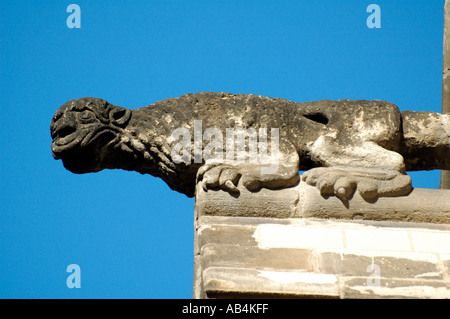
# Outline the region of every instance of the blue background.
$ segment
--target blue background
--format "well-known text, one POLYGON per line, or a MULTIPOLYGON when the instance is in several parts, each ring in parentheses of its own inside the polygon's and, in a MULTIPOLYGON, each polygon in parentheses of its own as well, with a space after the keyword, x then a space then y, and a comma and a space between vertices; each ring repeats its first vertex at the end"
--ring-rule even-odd
MULTIPOLYGON (((68 100, 86 96, 100 97, 116 105, 131 108, 142 107, 162 99, 203 91, 218 91, 256 94, 301 102, 323 99, 381 99, 396 103, 401 110, 441 111, 443 15, 444 0, 412 1, 353 0, 341 1, 235 1, 75 1, 81 8, 81 29, 69 29, 66 25, 68 1, 0 1, 0 78, 2 118, 0 128, 1 164, 0 237, 0 298, 192 298, 193 274, 193 216, 194 200, 170 190, 160 179, 131 172, 108 170, 93 174, 75 175, 64 169, 61 162, 51 157, 49 124, 54 112, 68 100), (381 29, 369 29, 366 24, 368 5, 375 2, 381 7, 381 29), (66 267, 73 262, 81 267, 81 289, 68 289, 66 267)), ((414 187, 437 188, 439 184, 439 171, 412 174, 414 187)))

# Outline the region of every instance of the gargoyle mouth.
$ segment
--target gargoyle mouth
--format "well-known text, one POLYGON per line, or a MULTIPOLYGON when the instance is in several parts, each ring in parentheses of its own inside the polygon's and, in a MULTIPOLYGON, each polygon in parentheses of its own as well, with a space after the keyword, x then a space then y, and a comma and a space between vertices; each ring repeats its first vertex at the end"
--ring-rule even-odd
POLYGON ((91 127, 91 128, 80 131, 73 128, 64 128, 56 133, 53 141, 51 145, 52 149, 52 154, 55 159, 60 159, 65 157, 64 154, 76 152, 79 150, 86 148, 95 141, 99 141, 100 140, 104 141, 108 139, 106 135, 110 136, 109 140, 113 139, 117 134, 114 130, 109 127, 101 126, 91 127))

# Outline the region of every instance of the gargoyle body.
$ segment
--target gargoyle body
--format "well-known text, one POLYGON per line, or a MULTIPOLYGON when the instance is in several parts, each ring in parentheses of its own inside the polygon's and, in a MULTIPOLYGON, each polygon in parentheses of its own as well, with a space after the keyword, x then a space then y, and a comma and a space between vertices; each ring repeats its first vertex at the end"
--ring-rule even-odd
MULTIPOLYGON (((204 92, 167 99, 145 107, 132 110, 112 105, 103 100, 95 98, 83 98, 65 103, 56 113, 51 121, 52 152, 55 159, 62 159, 64 166, 73 173, 85 173, 118 168, 152 175, 163 179, 171 188, 190 197, 194 196, 196 183, 201 183, 205 189, 220 188, 236 193, 239 182, 253 192, 261 188, 282 188, 296 185, 299 181, 299 171, 308 170, 301 177, 308 184, 317 186, 324 196, 335 195, 348 200, 356 189, 364 198, 373 199, 379 196, 401 196, 411 192, 411 180, 406 171, 413 170, 450 169, 450 116, 429 112, 400 111, 394 104, 382 101, 346 100, 333 101, 328 100, 298 103, 285 100, 252 95, 204 92), (276 144, 272 135, 268 148, 272 148, 272 161, 277 161, 276 170, 263 173, 261 169, 264 165, 259 158, 251 161, 231 161, 224 156, 213 160, 201 158, 194 151, 204 150, 211 135, 205 135, 208 127, 226 136, 227 129, 241 129, 247 132, 260 132, 262 128, 269 132, 276 127, 278 134, 276 144), (173 132, 181 128, 189 132, 191 161, 178 161, 173 160, 173 150, 179 142, 173 132), (203 129, 200 136, 202 144, 198 145, 198 133, 194 132, 195 121, 200 121, 203 129)), ((227 151, 226 146, 215 143, 217 154, 227 151)))

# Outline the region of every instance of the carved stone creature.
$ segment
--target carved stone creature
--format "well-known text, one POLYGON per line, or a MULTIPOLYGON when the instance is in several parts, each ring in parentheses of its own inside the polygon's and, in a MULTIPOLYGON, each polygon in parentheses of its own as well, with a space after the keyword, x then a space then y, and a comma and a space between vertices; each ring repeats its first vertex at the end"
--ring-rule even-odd
POLYGON ((196 183, 200 181, 205 189, 220 188, 236 193, 239 182, 253 192, 261 188, 283 188, 296 185, 299 181, 299 170, 309 170, 302 175, 302 180, 317 187, 324 196, 335 195, 344 200, 350 199, 356 189, 366 200, 372 200, 379 196, 399 196, 408 194, 412 189, 410 176, 406 175, 406 170, 450 169, 450 116, 429 112, 400 111, 394 104, 382 101, 349 100, 308 102, 300 103, 254 95, 203 92, 164 100, 142 108, 131 110, 112 105, 102 99, 84 98, 69 101, 59 108, 51 121, 52 152, 55 159, 62 159, 64 166, 73 173, 85 173, 118 168, 152 175, 161 178, 173 189, 190 197, 194 196, 196 183), (173 138, 172 133, 176 128, 186 128, 191 131, 192 153, 194 150, 193 120, 202 120, 202 128, 216 128, 225 134, 227 128, 279 129, 279 151, 276 158, 278 162, 277 171, 261 174, 262 162, 242 162, 210 161, 177 163, 172 160, 171 151, 178 141, 173 138))

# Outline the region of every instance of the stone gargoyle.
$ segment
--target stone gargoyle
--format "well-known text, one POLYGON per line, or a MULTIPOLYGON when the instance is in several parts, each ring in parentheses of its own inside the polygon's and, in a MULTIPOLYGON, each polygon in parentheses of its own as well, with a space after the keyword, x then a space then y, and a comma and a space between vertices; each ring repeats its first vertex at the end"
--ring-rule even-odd
POLYGON ((367 201, 382 196, 406 196, 412 189, 411 179, 405 171, 441 169, 450 169, 450 116, 429 112, 399 111, 398 107, 385 101, 343 100, 336 101, 326 100, 298 103, 282 99, 251 95, 203 92, 167 99, 145 107, 131 110, 113 105, 102 99, 88 97, 69 101, 59 108, 51 121, 52 153, 55 159, 62 159, 64 166, 73 173, 97 172, 103 169, 125 169, 162 178, 171 188, 190 197, 194 196, 197 183, 201 183, 205 190, 215 188, 237 193, 239 182, 251 191, 257 191, 263 187, 272 189, 292 187, 300 181, 299 171, 307 170, 301 177, 303 181, 318 188, 323 196, 336 196, 347 201, 357 190, 367 201), (263 172, 262 167, 267 164, 256 155, 246 161, 235 161, 238 152, 231 158, 222 154, 226 148, 220 135, 237 128, 250 132, 262 132, 276 128, 278 133, 276 144, 273 135, 267 148, 271 148, 271 162, 277 161, 276 170, 263 172), (177 135, 173 134, 178 128, 190 133, 187 148, 177 148, 177 135), (202 153, 211 144, 215 146, 214 154, 223 155, 201 158, 202 153), (186 160, 173 159, 175 147, 177 154, 186 149, 190 154, 184 154, 186 160), (203 129, 200 133, 200 144, 193 126, 200 121, 203 129), (215 142, 205 145, 205 141, 215 135, 215 142), (207 134, 206 128, 213 128, 213 134, 207 134))

